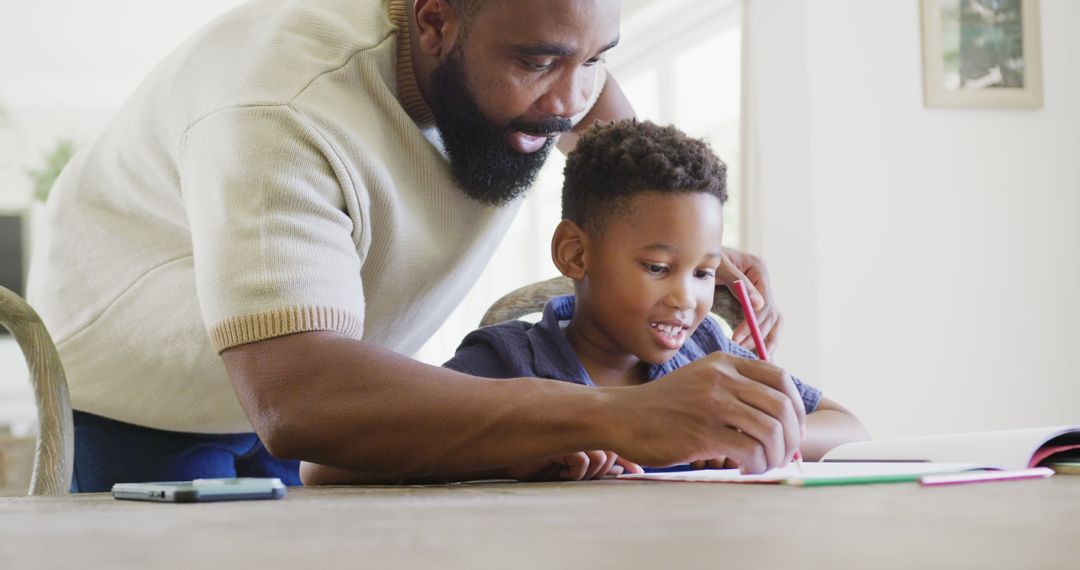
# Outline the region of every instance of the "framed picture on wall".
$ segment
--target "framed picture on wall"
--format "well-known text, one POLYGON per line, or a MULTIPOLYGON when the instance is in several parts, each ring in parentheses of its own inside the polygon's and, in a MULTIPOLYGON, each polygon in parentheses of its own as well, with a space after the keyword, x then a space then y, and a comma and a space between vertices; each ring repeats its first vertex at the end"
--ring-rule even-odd
POLYGON ((964 107, 1039 108, 1043 103, 1038 0, 921 0, 924 102, 927 107, 964 107))

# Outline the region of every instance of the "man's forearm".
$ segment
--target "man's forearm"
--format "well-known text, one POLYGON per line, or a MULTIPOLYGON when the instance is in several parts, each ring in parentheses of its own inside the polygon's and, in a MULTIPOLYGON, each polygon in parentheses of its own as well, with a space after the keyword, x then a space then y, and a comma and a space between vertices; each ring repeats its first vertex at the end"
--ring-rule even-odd
POLYGON ((604 391, 568 383, 533 379, 494 380, 477 378, 420 363, 385 349, 330 333, 307 333, 258 342, 222 354, 239 397, 257 431, 274 455, 296 458, 370 475, 373 481, 441 477, 487 470, 610 444, 615 424, 608 415, 604 391))

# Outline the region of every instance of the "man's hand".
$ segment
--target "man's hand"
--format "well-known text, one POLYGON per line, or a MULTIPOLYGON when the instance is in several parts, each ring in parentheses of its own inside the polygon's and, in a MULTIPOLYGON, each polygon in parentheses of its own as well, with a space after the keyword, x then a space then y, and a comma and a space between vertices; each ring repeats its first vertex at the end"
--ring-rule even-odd
POLYGON ((515 466, 507 470, 510 477, 521 481, 572 480, 583 480, 615 476, 625 473, 642 473, 643 469, 636 464, 620 457, 615 452, 599 450, 579 452, 556 457, 543 461, 515 466))
POLYGON ((661 466, 721 458, 748 473, 757 473, 788 464, 799 447, 805 428, 805 409, 800 395, 789 374, 770 363, 736 357, 725 353, 713 353, 648 384, 612 393, 614 417, 625 424, 619 425, 616 432, 626 439, 615 448, 628 459, 642 465, 661 466))
POLYGON ((723 469, 738 468, 739 466, 735 461, 725 457, 715 458, 695 461, 690 463, 690 467, 695 470, 708 469, 723 469))
MULTIPOLYGON (((729 248, 723 248, 723 257, 722 262, 716 273, 716 284, 730 287, 739 280, 749 283, 748 291, 767 349, 771 354, 775 351, 783 325, 783 317, 777 308, 764 262, 755 256, 729 248)), ((733 329, 733 341, 750 350, 755 349, 749 326, 746 322, 742 321, 733 329)))

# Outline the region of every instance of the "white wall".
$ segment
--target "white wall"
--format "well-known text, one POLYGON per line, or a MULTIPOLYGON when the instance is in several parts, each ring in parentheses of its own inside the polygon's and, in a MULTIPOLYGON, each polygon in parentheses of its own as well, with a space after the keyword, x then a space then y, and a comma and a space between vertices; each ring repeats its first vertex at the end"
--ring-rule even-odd
POLYGON ((1080 38, 1073 29, 1080 18, 1080 1, 1042 0, 1045 106, 1037 110, 952 110, 923 108, 918 1, 817 0, 795 4, 789 0, 750 0, 753 12, 749 30, 756 98, 758 195, 753 214, 759 232, 752 244, 767 257, 789 325, 780 359, 795 373, 809 372, 828 394, 860 414, 876 437, 1080 422, 1080 389, 1072 352, 1080 316, 1077 262, 1080 258, 1080 186, 1076 168, 1080 145, 1080 38))
POLYGON ((0 209, 21 209, 29 202, 31 187, 24 169, 41 167, 44 153, 63 137, 86 143, 103 128, 122 103, 161 58, 213 17, 239 4, 241 0, 96 0, 87 3, 74 0, 6 1, 0 17, 0 104, 8 111, 10 128, 0 130, 0 209))

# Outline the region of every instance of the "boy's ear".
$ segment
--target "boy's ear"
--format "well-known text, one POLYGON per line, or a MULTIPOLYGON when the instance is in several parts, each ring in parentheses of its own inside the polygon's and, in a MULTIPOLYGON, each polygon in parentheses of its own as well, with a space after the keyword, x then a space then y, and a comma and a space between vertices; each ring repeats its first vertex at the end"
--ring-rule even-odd
POLYGON ((441 59, 451 51, 458 37, 460 29, 460 22, 456 14, 445 0, 415 0, 413 7, 416 25, 416 33, 420 50, 425 55, 441 59))
POLYGON ((587 233, 571 220, 564 219, 559 223, 552 237, 551 251, 554 264, 563 275, 575 281, 580 281, 584 279, 587 267, 585 252, 589 237, 587 233))

